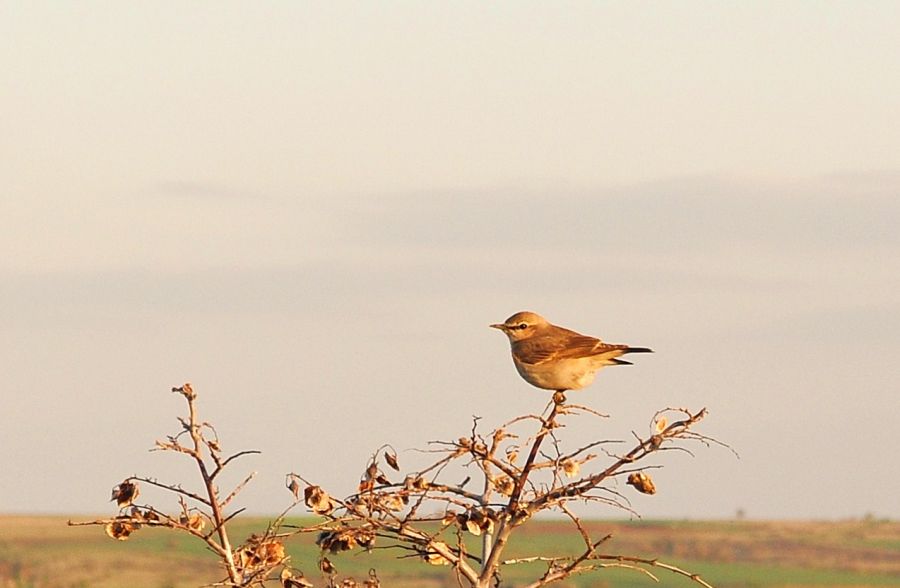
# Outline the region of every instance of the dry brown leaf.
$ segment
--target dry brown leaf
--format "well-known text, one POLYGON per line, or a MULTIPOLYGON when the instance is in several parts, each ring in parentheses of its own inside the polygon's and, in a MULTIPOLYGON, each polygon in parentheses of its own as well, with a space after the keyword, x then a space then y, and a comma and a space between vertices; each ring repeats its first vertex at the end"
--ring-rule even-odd
POLYGON ((394 470, 399 472, 400 470, 398 463, 396 454, 385 451, 384 454, 384 458, 387 464, 394 470))

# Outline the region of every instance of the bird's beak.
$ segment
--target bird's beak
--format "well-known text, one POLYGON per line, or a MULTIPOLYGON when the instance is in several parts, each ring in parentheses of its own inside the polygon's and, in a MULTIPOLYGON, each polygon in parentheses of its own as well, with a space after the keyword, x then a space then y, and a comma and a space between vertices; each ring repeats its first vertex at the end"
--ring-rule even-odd
POLYGON ((498 329, 502 331, 505 330, 505 325, 503 324, 492 324, 488 327, 498 329))

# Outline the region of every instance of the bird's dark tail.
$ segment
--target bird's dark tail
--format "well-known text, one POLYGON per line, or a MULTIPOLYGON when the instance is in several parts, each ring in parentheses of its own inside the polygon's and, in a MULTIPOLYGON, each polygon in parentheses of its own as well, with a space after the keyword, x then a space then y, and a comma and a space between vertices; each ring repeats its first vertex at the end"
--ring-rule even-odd
POLYGON ((632 365, 632 362, 617 358, 620 356, 629 353, 652 353, 652 349, 641 347, 629 347, 626 345, 608 345, 605 351, 597 355, 605 361, 605 365, 632 365))

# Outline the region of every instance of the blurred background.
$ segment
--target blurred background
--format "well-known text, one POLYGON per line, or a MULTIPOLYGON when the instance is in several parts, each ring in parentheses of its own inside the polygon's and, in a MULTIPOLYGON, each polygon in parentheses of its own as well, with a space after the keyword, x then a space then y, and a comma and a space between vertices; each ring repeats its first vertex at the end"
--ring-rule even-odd
MULTIPOLYGON (((593 386, 570 396, 612 417, 571 428, 572 441, 647 434, 654 411, 669 406, 710 409, 700 430, 735 447, 664 454, 655 496, 636 496, 633 507, 647 518, 824 518, 899 517, 896 423, 900 344, 900 56, 897 2, 601 4, 592 2, 123 3, 4 2, 0 8, 0 388, 0 513, 111 512, 109 489, 132 473, 188 481, 192 471, 174 455, 147 452, 154 440, 177 432, 183 401, 168 390, 189 380, 200 395, 202 417, 218 426, 224 450, 260 449, 233 472, 260 471, 239 505, 259 514, 276 513, 291 502, 282 477, 293 470, 339 494, 352 492, 372 451, 391 442, 407 469, 425 460, 408 449, 467 434, 475 414, 488 429, 514 416, 542 410, 549 397, 516 375, 504 336, 486 327, 526 308, 579 332, 656 350, 630 367, 603 370, 593 386)), ((598 508, 591 516, 623 516, 598 508)))

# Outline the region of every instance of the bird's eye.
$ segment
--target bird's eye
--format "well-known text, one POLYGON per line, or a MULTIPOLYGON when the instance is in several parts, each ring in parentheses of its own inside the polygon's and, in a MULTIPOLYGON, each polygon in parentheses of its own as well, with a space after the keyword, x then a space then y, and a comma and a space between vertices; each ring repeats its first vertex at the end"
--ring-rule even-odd
POLYGON ((527 328, 529 326, 525 323, 521 323, 516 327, 519 329, 523 330, 527 328))

